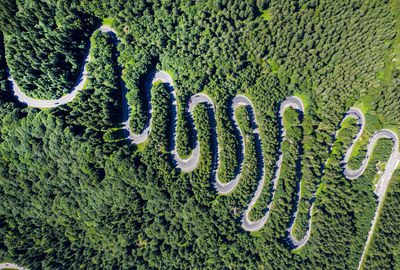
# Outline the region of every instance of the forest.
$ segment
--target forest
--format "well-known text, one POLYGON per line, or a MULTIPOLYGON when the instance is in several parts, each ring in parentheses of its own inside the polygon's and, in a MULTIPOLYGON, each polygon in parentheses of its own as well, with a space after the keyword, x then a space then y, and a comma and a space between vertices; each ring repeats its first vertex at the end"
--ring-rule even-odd
MULTIPOLYGON (((396 0, 333 1, 323 0, 154 0, 8 0, 0 3, 0 262, 11 262, 32 269, 357 269, 377 204, 374 186, 389 157, 393 144, 390 139, 380 139, 376 145, 364 174, 356 179, 347 179, 343 174, 342 160, 359 128, 353 118, 341 123, 347 110, 354 106, 361 109, 366 119, 366 130, 352 152, 349 167, 358 168, 365 154, 368 141, 376 131, 385 128, 399 132, 400 76, 400 2, 396 0), (177 149, 181 158, 190 156, 196 138, 200 144, 200 161, 195 171, 184 173, 174 167, 170 154, 171 122, 171 96, 165 83, 153 84, 151 99, 153 112, 152 129, 146 142, 135 145, 125 139, 121 125, 122 109, 121 87, 127 87, 127 101, 131 108, 130 129, 139 134, 148 122, 148 101, 144 89, 146 75, 155 70, 165 70, 172 76, 177 92, 177 149), (250 212, 250 219, 256 220, 263 216, 271 199, 271 186, 280 149, 283 153, 282 168, 269 218, 261 230, 249 233, 242 228, 240 221, 258 183, 261 156, 249 121, 253 113, 258 122, 266 180, 261 196, 250 212), (242 105, 234 112, 244 139, 245 148, 242 174, 237 189, 226 195, 218 195, 213 185, 215 147, 212 142, 218 137, 220 151, 218 178, 227 183, 237 173, 240 145, 232 120, 231 101, 236 94, 246 95, 254 104, 255 112, 242 105), (52 108, 41 109, 25 106, 16 100, 7 78, 9 73, 27 96, 38 99, 54 99, 64 96, 75 85, 88 49, 91 57, 87 66, 88 78, 84 88, 72 102, 52 108), (287 134, 280 146, 279 104, 290 95, 300 96, 305 106, 304 113, 289 108, 284 112, 283 124, 287 134), (200 92, 208 94, 215 103, 216 130, 212 129, 213 112, 205 103, 194 108, 194 130, 186 108, 191 96, 200 92), (287 225, 294 221, 294 237, 301 239, 307 231, 313 201, 311 236, 305 247, 294 251, 287 242, 287 225), (96 30, 103 23, 115 28, 120 43, 114 47, 113 36, 96 30), (299 205, 295 204, 298 185, 302 187, 299 205), (298 211, 297 219, 290 220, 296 207, 298 211), (125 85, 121 85, 119 65, 125 85)), ((391 179, 367 253, 362 265, 363 269, 399 269, 400 225, 400 174, 397 169, 391 179)))

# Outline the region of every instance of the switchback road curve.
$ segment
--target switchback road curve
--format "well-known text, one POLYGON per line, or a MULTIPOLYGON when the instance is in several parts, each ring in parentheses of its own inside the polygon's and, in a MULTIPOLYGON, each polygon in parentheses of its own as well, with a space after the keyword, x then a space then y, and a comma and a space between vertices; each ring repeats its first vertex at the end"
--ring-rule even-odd
MULTIPOLYGON (((256 231, 261 229, 268 219, 271 207, 273 207, 274 196, 279 178, 283 154, 280 153, 277 161, 275 174, 271 177, 265 175, 264 158, 255 109, 250 99, 243 95, 236 95, 231 102, 231 109, 233 113, 233 123, 237 131, 241 155, 245 154, 245 146, 244 139, 234 113, 239 106, 247 106, 251 111, 251 122, 257 150, 260 170, 259 181, 252 198, 242 216, 241 224, 245 231, 256 231), (250 220, 249 213, 261 194, 266 178, 273 178, 272 196, 263 217, 256 221, 250 220)), ((171 93, 172 111, 172 148, 171 152, 177 168, 184 172, 191 172, 198 166, 200 155, 200 146, 198 140, 189 158, 185 159, 180 158, 176 149, 177 133, 176 135, 177 113, 176 93, 171 75, 163 71, 156 71, 149 74, 145 82, 145 91, 149 105, 149 120, 142 134, 134 134, 129 127, 129 120, 131 109, 127 102, 126 95, 127 91, 122 80, 122 67, 119 67, 120 77, 123 95, 123 128, 127 138, 134 144, 139 144, 147 140, 152 124, 151 89, 154 83, 161 82, 166 84, 171 93)), ((354 145, 363 133, 365 125, 365 119, 361 111, 352 107, 347 113, 344 119, 351 117, 356 119, 360 128, 358 133, 346 153, 343 164, 345 177, 349 179, 355 179, 362 175, 367 165, 376 142, 381 138, 391 138, 394 142, 394 146, 384 172, 377 185, 375 191, 378 198, 378 205, 360 263, 365 255, 366 247, 370 241, 378 214, 381 207, 382 200, 391 177, 398 164, 399 156, 398 148, 399 142, 396 134, 389 130, 381 130, 374 134, 368 145, 367 153, 359 169, 353 171, 348 168, 347 163, 354 145)), ((86 65, 90 60, 89 50, 87 50, 79 77, 77 82, 68 94, 53 100, 41 100, 30 98, 22 92, 12 78, 10 70, 8 70, 8 78, 15 96, 19 102, 31 107, 42 108, 56 107, 72 101, 80 90, 82 90, 88 77, 86 65)), ((218 136, 214 136, 216 147, 212 177, 213 185, 219 194, 228 194, 233 191, 239 182, 243 165, 244 158, 240 158, 236 176, 227 183, 221 182, 218 178, 218 174, 220 150, 218 140, 218 136)), ((191 97, 187 109, 193 123, 193 108, 200 103, 207 104, 211 115, 212 130, 216 133, 215 106, 211 98, 205 94, 199 93, 191 97)), ((314 206, 312 202, 310 209, 307 233, 302 239, 296 239, 292 233, 294 221, 287 227, 288 233, 287 242, 291 248, 296 249, 305 245, 310 238, 312 227, 312 215, 314 206)), ((283 113, 289 106, 304 114, 304 105, 298 97, 293 96, 288 98, 281 103, 279 112, 281 129, 281 143, 286 134, 283 125, 283 113)), ((116 37, 115 29, 103 25, 98 30, 108 33, 116 37)), ((301 196, 301 183, 299 183, 296 198, 296 204, 298 204, 301 196)), ((297 209, 293 214, 293 220, 297 218, 297 209)), ((114 38, 115 43, 119 42, 118 38, 114 38)))

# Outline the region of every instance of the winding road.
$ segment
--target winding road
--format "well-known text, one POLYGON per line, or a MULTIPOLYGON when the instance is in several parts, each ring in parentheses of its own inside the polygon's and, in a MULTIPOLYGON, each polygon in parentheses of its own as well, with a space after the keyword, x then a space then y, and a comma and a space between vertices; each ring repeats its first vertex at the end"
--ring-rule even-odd
MULTIPOLYGON (((283 153, 281 152, 276 163, 276 171, 272 177, 265 175, 264 158, 255 108, 249 98, 243 95, 236 95, 231 102, 231 106, 233 122, 240 145, 240 157, 245 154, 245 143, 234 112, 239 106, 248 106, 252 112, 251 124, 253 129, 259 163, 260 171, 257 187, 250 201, 241 218, 241 224, 244 230, 252 232, 259 230, 264 226, 268 219, 270 210, 273 206, 275 191, 279 180, 283 153), (263 217, 256 221, 250 220, 249 215, 252 208, 259 198, 265 183, 266 179, 272 178, 272 195, 263 217)), ((154 83, 161 82, 166 84, 171 93, 172 113, 172 125, 171 154, 177 168, 184 172, 194 171, 198 165, 200 157, 200 144, 196 138, 196 144, 190 157, 186 159, 179 158, 176 148, 177 135, 176 131, 177 119, 177 111, 176 92, 173 81, 170 75, 163 71, 156 71, 151 73, 146 78, 144 88, 149 104, 149 120, 142 134, 134 134, 129 127, 129 120, 131 109, 127 102, 126 96, 127 90, 121 76, 120 77, 123 94, 123 127, 126 138, 134 144, 142 143, 146 141, 151 130, 152 122, 151 89, 154 83)), ((347 113, 344 118, 352 117, 356 119, 360 128, 356 137, 347 151, 343 162, 344 176, 350 179, 355 179, 362 175, 367 165, 376 142, 381 138, 391 138, 395 143, 390 157, 386 165, 384 173, 380 178, 375 190, 378 200, 378 205, 365 246, 360 263, 360 267, 365 254, 366 248, 371 238, 384 195, 391 177, 399 162, 398 141, 397 135, 392 131, 384 129, 375 133, 368 144, 367 153, 359 169, 353 170, 348 168, 347 163, 355 143, 363 134, 365 126, 365 119, 361 111, 352 107, 347 113)), ((220 163, 219 158, 221 150, 218 141, 215 114, 215 106, 211 98, 205 94, 199 93, 191 97, 187 107, 190 119, 193 123, 193 110, 197 104, 202 103, 207 105, 211 114, 211 122, 215 143, 214 163, 212 172, 213 185, 219 194, 228 194, 234 191, 240 180, 244 158, 240 158, 235 177, 227 183, 220 182, 217 174, 220 163)), ((72 101, 80 90, 82 90, 88 77, 86 65, 90 60, 89 48, 84 58, 81 73, 76 84, 69 93, 57 99, 51 100, 40 100, 31 98, 25 95, 19 88, 8 71, 8 79, 18 101, 31 107, 42 108, 55 107, 72 101)), ((312 228, 312 216, 314 205, 315 192, 311 201, 307 233, 302 239, 296 239, 292 232, 298 212, 296 206, 293 215, 293 220, 287 229, 287 241, 289 246, 294 249, 302 248, 309 240, 312 228)), ((283 113, 289 106, 304 114, 305 108, 300 98, 293 96, 284 100, 280 105, 279 111, 281 130, 281 144, 285 136, 286 132, 283 125, 283 113)), ((119 41, 116 37, 116 30, 104 25, 97 29, 113 36, 116 45, 119 41)), ((296 197, 297 206, 301 196, 301 181, 298 185, 296 197)), ((123 68, 119 67, 120 76, 123 68)), ((0 269, 5 268, 0 264, 0 269)), ((13 265, 14 269, 18 267, 13 265)))

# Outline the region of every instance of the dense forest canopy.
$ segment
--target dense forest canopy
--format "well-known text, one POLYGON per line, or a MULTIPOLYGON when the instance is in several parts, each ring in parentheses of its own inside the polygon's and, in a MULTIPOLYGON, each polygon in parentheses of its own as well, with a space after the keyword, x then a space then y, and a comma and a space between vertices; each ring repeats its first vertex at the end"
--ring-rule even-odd
MULTIPOLYGON (((331 140, 349 106, 359 107, 365 114, 366 128, 361 140, 356 143, 348 166, 357 168, 364 156, 369 139, 378 129, 387 128, 398 131, 400 118, 399 63, 400 56, 399 23, 400 3, 396 0, 337 1, 319 0, 214 0, 207 1, 163 0, 129 1, 123 0, 0 0, 0 261, 11 261, 31 269, 357 269, 377 203, 373 190, 377 175, 383 170, 394 143, 389 140, 379 140, 364 175, 352 181, 344 177, 341 161, 358 128, 352 119, 342 124, 336 141, 331 140), (284 159, 270 218, 262 229, 253 233, 246 232, 240 225, 241 216, 257 184, 258 154, 248 121, 252 112, 242 107, 236 113, 246 144, 245 163, 240 184, 231 194, 223 196, 216 194, 210 179, 213 153, 210 111, 203 103, 194 108, 195 135, 185 109, 190 96, 199 92, 207 93, 215 101, 218 138, 221 150, 219 178, 227 182, 236 173, 240 146, 231 121, 230 100, 237 94, 245 94, 253 102, 260 129, 267 185, 249 214, 253 220, 262 216, 271 197, 270 187, 279 150, 279 103, 294 93, 306 103, 304 115, 292 109, 285 112, 286 141, 282 145, 284 159), (172 74, 177 91, 178 113, 177 133, 179 155, 190 155, 195 136, 201 144, 200 164, 192 173, 182 173, 174 167, 168 150, 170 134, 170 97, 164 83, 152 87, 153 127, 145 144, 133 145, 121 135, 121 88, 118 65, 123 65, 122 76, 128 91, 127 100, 132 109, 130 125, 133 132, 140 133, 146 125, 148 104, 143 88, 146 75, 157 68, 172 74), (69 92, 81 71, 83 59, 90 46, 91 61, 88 65, 89 78, 84 88, 71 103, 49 109, 31 108, 17 102, 7 81, 7 69, 27 96, 42 99, 55 99, 69 92), (295 194, 300 174, 302 189, 294 233, 300 239, 307 231, 310 203, 316 190, 311 239, 304 248, 292 252, 286 241, 286 229, 295 205, 295 194), (113 25, 121 42, 116 48, 110 35, 94 30, 103 23, 113 25)), ((395 269, 400 267, 399 200, 399 172, 395 171, 363 267, 373 269, 395 269)))

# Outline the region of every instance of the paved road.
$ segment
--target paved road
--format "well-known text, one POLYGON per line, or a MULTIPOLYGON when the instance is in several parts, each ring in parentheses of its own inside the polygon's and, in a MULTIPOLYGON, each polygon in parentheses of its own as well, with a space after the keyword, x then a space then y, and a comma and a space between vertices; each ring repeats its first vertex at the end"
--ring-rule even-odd
POLYGON ((392 130, 383 129, 375 133, 370 140, 367 147, 367 152, 359 168, 355 170, 350 169, 347 164, 350 158, 351 153, 356 142, 361 136, 363 134, 365 127, 365 118, 362 112, 356 108, 351 108, 343 120, 349 117, 355 118, 360 128, 358 134, 345 154, 344 163, 344 175, 349 179, 355 179, 361 176, 364 172, 367 166, 373 150, 378 140, 382 138, 390 138, 394 143, 391 154, 386 164, 384 171, 375 187, 374 191, 377 197, 378 203, 371 225, 367 240, 364 246, 363 252, 360 260, 358 269, 361 269, 366 252, 367 247, 372 237, 375 227, 377 218, 379 215, 385 193, 392 176, 399 163, 399 141, 397 136, 392 130))
MULTIPOLYGON (((176 163, 177 168, 181 169, 182 171, 187 172, 192 171, 197 168, 200 158, 200 147, 199 140, 196 139, 196 144, 194 148, 190 157, 186 159, 181 159, 177 152, 177 136, 176 131, 177 115, 175 111, 173 119, 173 139, 174 139, 173 143, 174 147, 171 153, 173 156, 176 163)), ((215 111, 215 108, 211 98, 204 94, 196 94, 190 98, 188 109, 192 123, 194 122, 193 111, 196 105, 200 103, 207 104, 210 110, 213 112, 215 111)), ((176 112, 176 101, 173 107, 176 112)), ((195 124, 193 126, 196 132, 195 124)))
MULTIPOLYGON (((242 226, 245 230, 250 231, 256 231, 261 229, 267 221, 269 216, 279 178, 281 168, 282 158, 283 158, 282 153, 280 153, 276 165, 276 170, 275 175, 273 179, 273 183, 271 199, 266 209, 266 212, 262 218, 256 221, 251 221, 249 218, 249 213, 261 194, 264 185, 265 179, 265 169, 262 165, 261 172, 261 178, 258 185, 256 190, 248 206, 243 215, 242 222, 242 226)), ((301 100, 298 98, 293 96, 288 98, 282 102, 280 108, 279 115, 281 119, 281 142, 286 133, 283 127, 283 114, 287 107, 292 107, 301 111, 304 111, 304 107, 301 100)), ((258 151, 262 154, 259 160, 263 165, 264 158, 261 150, 258 151)), ((262 149, 261 142, 256 142, 258 147, 256 147, 262 149)), ((256 126, 255 134, 258 134, 258 127, 256 126)), ((255 111, 252 105, 251 105, 253 112, 255 111)))
MULTIPOLYGON (((359 130, 357 134, 346 153, 343 162, 345 170, 344 171, 344 175, 349 179, 355 179, 362 175, 368 163, 368 160, 366 159, 363 160, 361 165, 359 169, 355 170, 351 170, 348 166, 347 164, 349 160, 355 144, 360 138, 364 131, 365 127, 365 118, 363 114, 359 109, 355 108, 350 108, 346 115, 342 121, 342 122, 348 118, 354 118, 357 120, 357 124, 360 126, 359 130)), ((371 146, 371 144, 368 145, 371 146)))
MULTIPOLYGON (((298 207, 300 202, 301 196, 301 181, 297 185, 297 190, 295 198, 295 202, 294 213, 292 214, 291 221, 287 229, 287 241, 289 245, 292 249, 296 249, 300 248, 305 245, 308 241, 311 234, 311 230, 312 220, 311 215, 313 210, 314 204, 314 199, 311 200, 311 205, 309 215, 310 217, 308 223, 308 227, 307 231, 305 235, 302 239, 298 239, 293 235, 293 231, 294 227, 298 214, 298 207)), ((281 142, 286 134, 286 131, 283 125, 283 116, 284 112, 288 107, 292 107, 297 110, 304 114, 304 106, 301 100, 295 96, 288 98, 282 102, 280 109, 280 114, 282 131, 281 142)), ((282 155, 281 153, 280 162, 282 159, 282 155)), ((280 167, 278 171, 280 172, 280 167)), ((279 178, 279 175, 276 177, 279 178)))
MULTIPOLYGON (((236 129, 240 145, 240 158, 236 176, 227 183, 222 183, 218 178, 219 158, 221 150, 218 141, 215 116, 215 107, 211 98, 204 94, 197 94, 191 97, 187 105, 187 110, 193 124, 193 108, 200 103, 207 104, 211 114, 211 123, 214 134, 214 164, 213 170, 214 186, 220 194, 227 194, 233 191, 240 180, 245 150, 245 143, 234 112, 240 106, 248 106, 252 111, 252 117, 251 121, 260 165, 260 172, 258 185, 249 204, 243 214, 241 222, 244 229, 248 231, 256 231, 262 228, 268 219, 280 173, 282 158, 282 152, 278 158, 273 183, 271 200, 267 206, 265 215, 257 221, 250 221, 249 213, 261 194, 265 181, 264 157, 262 151, 259 129, 253 104, 246 96, 238 95, 232 99, 231 106, 233 122, 236 129)), ((123 126, 127 139, 136 144, 146 141, 151 130, 152 122, 151 91, 152 85, 156 82, 162 82, 166 84, 171 93, 172 111, 172 123, 173 135, 171 139, 172 148, 171 153, 178 168, 185 172, 193 171, 198 166, 200 155, 200 147, 198 139, 189 159, 181 159, 177 153, 176 149, 177 133, 176 135, 177 112, 176 92, 174 88, 173 80, 169 74, 163 71, 155 71, 148 75, 145 82, 145 89, 147 100, 149 104, 149 120, 142 134, 134 134, 129 127, 129 120, 131 109, 127 102, 126 97, 127 90, 121 76, 120 80, 123 93, 123 126)), ((355 143, 360 137, 364 131, 365 119, 361 111, 355 108, 351 108, 344 119, 348 117, 353 117, 357 119, 360 129, 347 152, 344 159, 344 175, 350 179, 354 179, 362 175, 367 165, 375 144, 379 138, 389 138, 393 140, 395 145, 382 175, 376 187, 375 192, 378 198, 378 204, 365 247, 367 246, 371 238, 375 224, 387 186, 392 175, 399 162, 398 141, 396 134, 389 130, 378 131, 371 139, 367 148, 367 154, 359 169, 353 170, 348 168, 347 163, 355 143)), ((18 101, 32 107, 42 108, 55 107, 72 101, 84 86, 87 79, 87 72, 86 65, 90 60, 89 48, 85 56, 80 75, 75 85, 68 94, 53 100, 41 100, 30 98, 24 94, 13 80, 8 69, 8 79, 12 86, 13 91, 18 101)), ((297 207, 293 214, 292 222, 288 227, 288 236, 287 241, 292 248, 300 248, 306 244, 311 234, 311 220, 314 204, 315 192, 311 202, 307 234, 300 241, 293 236, 293 225, 298 213, 297 207)), ((286 133, 283 124, 283 114, 287 107, 292 107, 304 113, 304 105, 298 97, 292 96, 281 103, 279 113, 281 121, 281 143, 286 133)), ((98 30, 111 34, 116 46, 119 41, 116 36, 116 31, 108 26, 101 26, 98 30)), ((301 183, 299 183, 296 198, 297 206, 300 200, 301 190, 301 183)), ((119 67, 120 75, 122 74, 122 67, 119 67)), ((365 256, 365 249, 361 258, 365 256)))
MULTIPOLYGON (((18 101, 29 106, 39 108, 45 108, 56 107, 60 105, 65 104, 72 101, 76 96, 79 91, 83 89, 88 75, 86 65, 90 60, 90 53, 89 55, 90 43, 86 51, 82 67, 81 72, 76 83, 69 93, 57 99, 49 100, 44 100, 36 99, 26 96, 20 89, 14 81, 10 73, 10 69, 7 69, 8 73, 8 81, 10 82, 13 91, 18 101)), ((116 31, 107 26, 101 26, 98 30, 105 32, 110 32, 116 35, 116 31)))
POLYGON ((1 263, 0 265, 0 269, 10 268, 22 270, 29 270, 27 269, 26 269, 15 264, 9 263, 1 263))
MULTIPOLYGON (((375 186, 375 190, 374 191, 377 197, 378 203, 370 228, 367 240, 365 243, 362 255, 359 264, 358 269, 361 269, 364 258, 366 254, 366 250, 372 237, 375 227, 377 218, 379 215, 385 193, 394 171, 398 167, 400 158, 399 151, 399 141, 397 136, 392 130, 383 129, 375 133, 370 140, 367 146, 367 152, 359 168, 355 170, 351 170, 348 166, 348 163, 355 144, 360 138, 364 132, 365 128, 365 118, 362 112, 357 108, 350 108, 341 122, 342 123, 348 118, 355 118, 360 128, 356 136, 347 150, 342 164, 344 168, 344 176, 351 180, 358 178, 363 174, 368 164, 377 141, 382 138, 390 138, 394 143, 391 154, 387 162, 383 173, 375 186)), ((335 138, 337 137, 339 131, 336 131, 335 138)))
MULTIPOLYGON (((363 252, 360 261, 358 269, 361 269, 364 258, 366 254, 367 247, 371 240, 375 228, 377 217, 378 219, 379 214, 385 194, 391 178, 395 170, 398 166, 399 162, 399 143, 397 135, 391 130, 383 129, 374 134, 368 145, 367 149, 367 153, 364 160, 367 164, 370 157, 376 142, 381 138, 388 138, 393 140, 394 144, 391 155, 386 163, 385 170, 379 180, 376 186, 374 191, 377 196, 378 200, 378 205, 375 212, 373 220, 371 221, 371 225, 367 240, 364 246, 363 252)), ((366 169, 364 167, 363 171, 366 169)))

